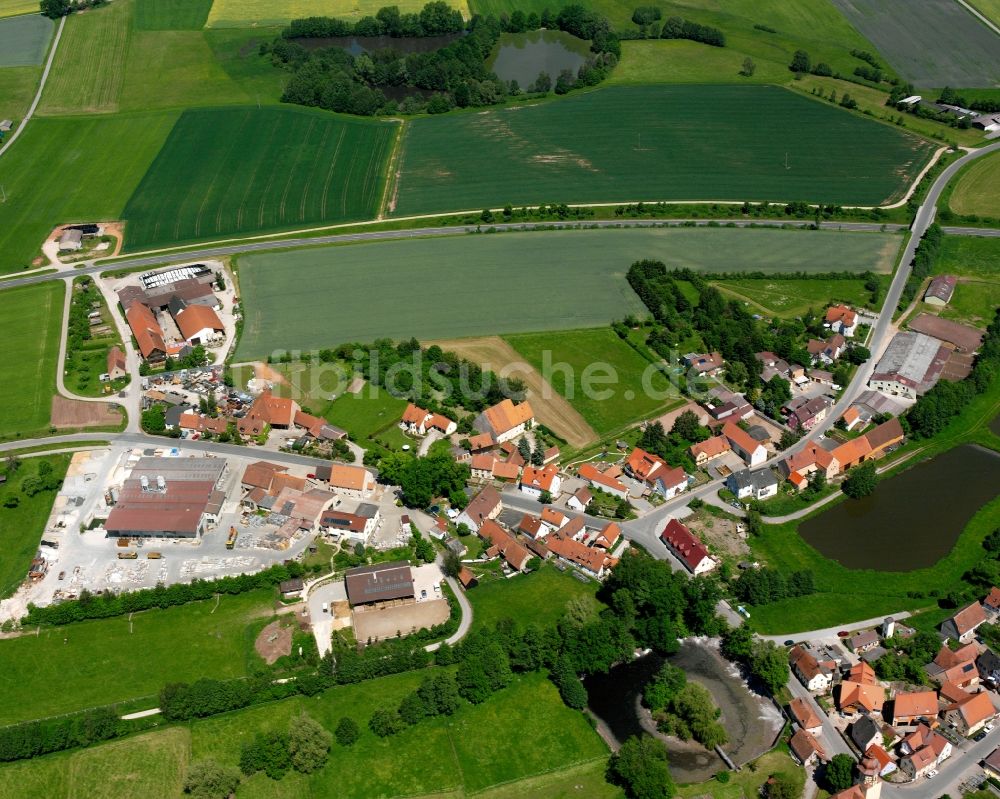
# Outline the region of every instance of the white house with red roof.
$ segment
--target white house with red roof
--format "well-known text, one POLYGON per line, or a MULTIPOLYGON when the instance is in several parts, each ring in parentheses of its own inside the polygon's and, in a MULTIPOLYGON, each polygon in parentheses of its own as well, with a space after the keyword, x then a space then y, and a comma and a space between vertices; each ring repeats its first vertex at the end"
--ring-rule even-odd
POLYGON ((856 312, 850 308, 844 305, 835 305, 827 309, 825 319, 825 323, 835 332, 847 337, 853 337, 858 325, 858 317, 856 312))
POLYGON ((582 487, 570 496, 566 503, 568 508, 580 512, 585 512, 587 507, 594 497, 587 487, 582 487))
POLYGON ((709 572, 716 567, 716 562, 712 559, 704 545, 678 520, 671 518, 659 536, 667 548, 693 575, 697 575, 709 572))
POLYGON ((725 424, 723 428, 723 434, 729 442, 733 451, 742 458, 747 465, 752 468, 763 464, 767 459, 767 451, 763 444, 755 439, 748 433, 737 425, 730 422, 725 424))
POLYGON ((457 423, 439 413, 432 413, 410 402, 406 408, 399 423, 400 428, 414 435, 423 436, 433 431, 437 431, 443 435, 450 435, 456 431, 457 423))
POLYGON ((554 497, 560 493, 561 481, 558 468, 553 464, 539 468, 531 466, 525 466, 521 474, 519 485, 521 492, 535 499, 539 498, 546 492, 554 497))

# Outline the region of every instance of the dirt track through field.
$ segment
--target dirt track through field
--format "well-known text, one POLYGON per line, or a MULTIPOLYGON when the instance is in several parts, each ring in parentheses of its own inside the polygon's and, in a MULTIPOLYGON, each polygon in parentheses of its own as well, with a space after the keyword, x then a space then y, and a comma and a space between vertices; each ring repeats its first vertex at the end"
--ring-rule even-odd
POLYGON ((454 352, 458 355, 493 371, 523 380, 528 390, 528 396, 537 419, 566 441, 571 447, 581 447, 597 439, 597 434, 567 400, 555 392, 544 380, 539 372, 535 369, 504 340, 495 336, 488 337, 459 339, 432 342, 438 344, 443 350, 454 352))

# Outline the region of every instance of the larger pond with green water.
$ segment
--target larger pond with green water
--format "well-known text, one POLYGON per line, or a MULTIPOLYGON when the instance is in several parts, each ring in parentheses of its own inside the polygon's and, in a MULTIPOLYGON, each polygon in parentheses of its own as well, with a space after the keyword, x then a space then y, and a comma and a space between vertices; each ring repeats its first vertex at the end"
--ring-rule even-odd
POLYGON ((971 518, 983 505, 1000 495, 1000 454, 978 446, 964 445, 948 451, 880 483, 873 494, 860 500, 846 500, 801 524, 798 531, 804 539, 824 555, 849 568, 888 571, 909 571, 932 566, 948 553, 971 518))
POLYGON ((553 84, 561 71, 569 69, 575 77, 590 51, 588 42, 561 31, 538 30, 525 33, 507 33, 502 35, 487 65, 502 81, 516 80, 521 90, 526 90, 535 83, 541 73, 547 73, 553 84))

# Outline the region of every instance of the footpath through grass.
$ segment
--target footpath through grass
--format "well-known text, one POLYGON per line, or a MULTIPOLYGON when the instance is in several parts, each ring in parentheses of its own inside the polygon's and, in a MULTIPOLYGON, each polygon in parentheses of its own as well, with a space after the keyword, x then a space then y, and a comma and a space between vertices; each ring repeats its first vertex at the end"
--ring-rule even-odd
POLYGON ((184 112, 122 213, 128 222, 127 245, 134 250, 216 237, 303 226, 314 223, 350 221, 375 217, 381 197, 386 164, 395 129, 393 124, 341 117, 306 109, 267 108, 199 109, 184 112))
POLYGON ((277 350, 309 349, 383 337, 437 339, 602 326, 631 313, 642 317, 644 308, 624 278, 628 268, 636 259, 661 259, 670 266, 706 272, 739 271, 756 272, 856 270, 890 272, 901 240, 892 234, 766 229, 714 228, 623 229, 544 231, 439 237, 320 247, 240 256, 239 265, 245 320, 237 360, 259 359, 277 350))
POLYGON ((200 677, 228 678, 246 675, 253 642, 246 633, 252 619, 270 615, 274 595, 270 589, 221 598, 217 606, 214 599, 134 614, 131 621, 125 616, 41 629, 37 637, 33 630, 20 637, 0 642, 0 725, 62 713, 154 694, 169 681, 192 681, 200 677))
POLYGON ((55 382, 65 289, 61 280, 0 291, 0 335, 3 341, 4 357, 0 359, 0 383, 3 387, 4 400, 0 405, 0 440, 10 440, 20 437, 29 438, 46 432, 50 423, 51 400, 56 391, 55 382))
POLYGON ((785 202, 796 200, 852 205, 877 205, 899 198, 926 162, 933 148, 923 140, 776 86, 666 85, 658 86, 615 86, 543 103, 416 119, 406 127, 394 214, 403 215, 554 202, 583 203, 670 200, 763 200, 785 202))
POLYGON ((609 328, 509 336, 505 339, 548 381, 552 388, 575 408, 599 435, 606 435, 636 421, 648 418, 678 399, 677 390, 654 364, 640 355, 609 328))

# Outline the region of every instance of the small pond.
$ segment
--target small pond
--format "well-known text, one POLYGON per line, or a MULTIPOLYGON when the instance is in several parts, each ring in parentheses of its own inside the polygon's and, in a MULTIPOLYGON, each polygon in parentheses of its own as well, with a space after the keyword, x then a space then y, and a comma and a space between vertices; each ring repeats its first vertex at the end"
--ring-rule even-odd
POLYGON ((569 69, 575 74, 585 62, 590 50, 588 42, 561 31, 538 30, 530 32, 502 34, 495 50, 486 64, 502 81, 516 80, 522 91, 534 83, 541 72, 546 72, 554 82, 562 70, 569 69))
MULTIPOLYGON (((661 666, 663 659, 655 655, 648 655, 615 667, 606 675, 593 675, 584 681, 588 694, 588 708, 599 718, 602 733, 619 744, 631 736, 646 732, 655 734, 665 741, 669 752, 670 768, 675 780, 680 783, 700 782, 727 768, 719 756, 694 742, 684 742, 658 734, 649 713, 641 705, 642 688, 661 666)), ((670 662, 684 670, 689 680, 700 683, 707 688, 722 711, 721 720, 731 739, 723 748, 735 763, 742 764, 757 757, 769 749, 782 725, 780 714, 771 703, 748 690, 735 667, 723 659, 716 649, 705 641, 685 640, 679 652, 669 658, 670 662)))
POLYGON ((824 555, 851 569, 875 569, 885 571, 908 571, 931 566, 947 555, 970 519, 982 506, 1000 494, 1000 455, 982 447, 966 445, 948 451, 880 483, 873 494, 861 500, 846 500, 800 525, 799 532, 806 541, 824 555))
POLYGON ((369 53, 387 49, 403 54, 431 52, 440 49, 461 37, 464 33, 453 33, 427 37, 400 37, 380 36, 368 37, 358 36, 301 38, 293 40, 308 50, 315 50, 336 47, 347 50, 352 56, 358 56, 365 52, 369 53))

